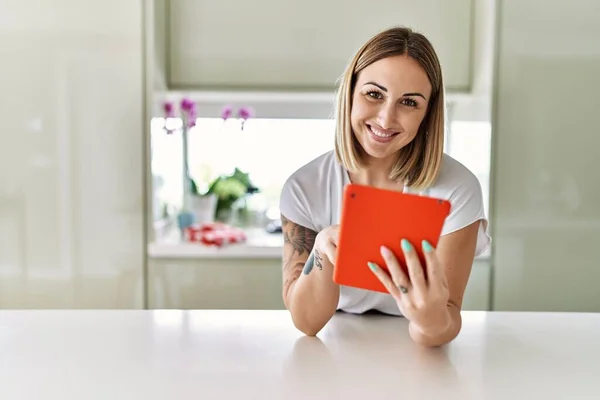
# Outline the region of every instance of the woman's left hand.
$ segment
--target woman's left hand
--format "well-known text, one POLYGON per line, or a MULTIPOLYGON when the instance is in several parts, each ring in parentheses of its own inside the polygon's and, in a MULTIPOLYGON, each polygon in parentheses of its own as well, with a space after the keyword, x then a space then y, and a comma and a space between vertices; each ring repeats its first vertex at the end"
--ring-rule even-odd
POLYGON ((398 260, 390 249, 381 246, 381 253, 388 269, 389 274, 374 263, 369 263, 369 267, 383 284, 396 301, 402 313, 418 331, 426 335, 437 335, 448 329, 452 321, 447 305, 449 298, 449 289, 445 273, 433 247, 426 240, 421 244, 425 255, 426 267, 422 266, 417 253, 411 244, 406 240, 402 240, 401 245, 407 265, 408 275, 403 271, 398 260))

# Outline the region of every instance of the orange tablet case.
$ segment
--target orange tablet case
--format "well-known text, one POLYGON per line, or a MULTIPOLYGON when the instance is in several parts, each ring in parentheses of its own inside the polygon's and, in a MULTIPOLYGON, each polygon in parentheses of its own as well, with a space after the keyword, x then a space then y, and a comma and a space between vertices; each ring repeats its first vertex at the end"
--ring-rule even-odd
POLYGON ((400 246, 402 238, 409 240, 419 255, 423 268, 426 268, 421 242, 426 239, 436 248, 446 217, 450 214, 450 201, 355 184, 348 184, 344 191, 337 252, 333 278, 337 284, 388 293, 384 286, 366 264, 371 260, 387 271, 387 267, 380 253, 380 247, 384 245, 393 251, 406 273, 406 268, 404 256, 400 246))

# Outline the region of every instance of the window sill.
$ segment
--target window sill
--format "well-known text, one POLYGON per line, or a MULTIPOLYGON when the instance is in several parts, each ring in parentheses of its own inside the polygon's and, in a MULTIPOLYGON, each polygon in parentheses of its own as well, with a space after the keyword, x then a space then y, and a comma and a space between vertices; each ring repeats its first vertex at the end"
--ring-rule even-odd
POLYGON ((220 258, 272 258, 274 259, 282 257, 283 238, 282 234, 271 234, 261 229, 246 229, 247 241, 240 244, 231 244, 220 247, 204 245, 200 243, 194 243, 184 242, 180 239, 177 231, 172 231, 163 237, 148 245, 148 256, 153 259, 169 259, 220 258))
MULTIPOLYGON (((283 237, 281 234, 271 234, 261 229, 250 229, 245 231, 248 238, 245 243, 227 245, 220 248, 215 246, 209 246, 198 243, 191 243, 180 241, 177 230, 172 231, 155 242, 149 244, 148 249, 148 256, 153 259, 216 259, 220 258, 241 259, 279 259, 282 257, 283 237)), ((490 261, 490 253, 489 250, 474 259, 476 261, 490 261)))

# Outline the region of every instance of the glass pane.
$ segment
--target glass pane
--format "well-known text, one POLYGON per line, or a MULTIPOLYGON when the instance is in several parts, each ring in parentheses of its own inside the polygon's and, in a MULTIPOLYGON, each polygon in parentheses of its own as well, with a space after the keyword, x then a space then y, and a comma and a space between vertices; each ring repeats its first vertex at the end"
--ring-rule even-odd
MULTIPOLYGON (((278 203, 282 186, 287 178, 297 169, 322 154, 333 149, 335 121, 331 119, 249 119, 242 128, 240 120, 232 119, 225 121, 219 118, 202 118, 197 120, 197 126, 190 130, 188 144, 190 173, 201 190, 205 190, 210 182, 219 175, 232 173, 236 167, 249 174, 254 185, 259 187, 264 198, 269 218, 274 219, 279 217, 278 203)), ((154 179, 155 207, 155 218, 159 219, 165 207, 178 208, 182 198, 182 152, 181 133, 177 130, 168 135, 164 129, 165 119, 156 117, 152 122, 152 171, 154 179)), ((486 213, 489 207, 490 147, 491 129, 489 122, 454 121, 450 126, 449 134, 446 139, 446 152, 469 168, 478 178, 482 186, 486 213)), ((181 120, 176 119, 166 121, 170 128, 180 128, 181 120)))
POLYGON ((201 189, 206 188, 210 181, 221 174, 230 174, 236 168, 250 174, 250 179, 255 186, 259 187, 266 200, 270 218, 278 218, 278 207, 280 191, 285 180, 297 169, 311 160, 333 148, 335 123, 331 120, 287 119, 249 119, 242 128, 240 121, 235 119, 224 121, 218 118, 198 119, 197 126, 190 132, 189 143, 189 159, 191 174, 201 189))
MULTIPOLYGON (((249 119, 242 128, 240 120, 232 119, 225 121, 219 118, 202 118, 197 120, 197 125, 189 131, 188 148, 190 174, 201 190, 205 190, 211 181, 220 175, 232 173, 236 167, 249 174, 254 185, 259 187, 266 200, 269 218, 278 218, 278 209, 279 197, 283 183, 294 171, 311 160, 328 151, 333 149, 335 122, 329 119, 249 119)), ((179 208, 182 198, 182 151, 181 132, 167 133, 164 128, 165 118, 153 118, 152 123, 152 169, 154 184, 155 206, 155 218, 159 219, 164 207, 179 208)), ((170 128, 182 126, 180 120, 169 121, 170 128)))
POLYGON ((472 121, 454 121, 451 124, 447 145, 447 153, 470 169, 478 178, 482 187, 484 204, 486 214, 489 218, 489 202, 491 139, 491 124, 488 122, 472 121))

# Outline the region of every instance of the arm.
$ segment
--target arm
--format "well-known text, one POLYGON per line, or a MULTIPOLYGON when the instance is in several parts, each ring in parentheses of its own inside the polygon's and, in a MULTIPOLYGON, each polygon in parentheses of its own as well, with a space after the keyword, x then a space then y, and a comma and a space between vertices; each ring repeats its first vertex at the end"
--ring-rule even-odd
POLYGON ((441 237, 437 246, 436 253, 447 279, 449 295, 445 315, 440 316, 441 329, 429 332, 423 332, 413 324, 409 323, 409 331, 412 339, 416 342, 430 347, 443 345, 453 340, 461 330, 462 322, 460 313, 464 294, 473 263, 480 221, 476 221, 470 225, 455 232, 441 237))
POLYGON ((283 300, 286 307, 290 312, 294 325, 301 331, 307 335, 312 336, 316 335, 332 317, 336 310, 339 297, 339 287, 332 280, 333 266, 329 261, 315 246, 317 232, 297 224, 281 215, 284 240, 283 253, 283 300))

